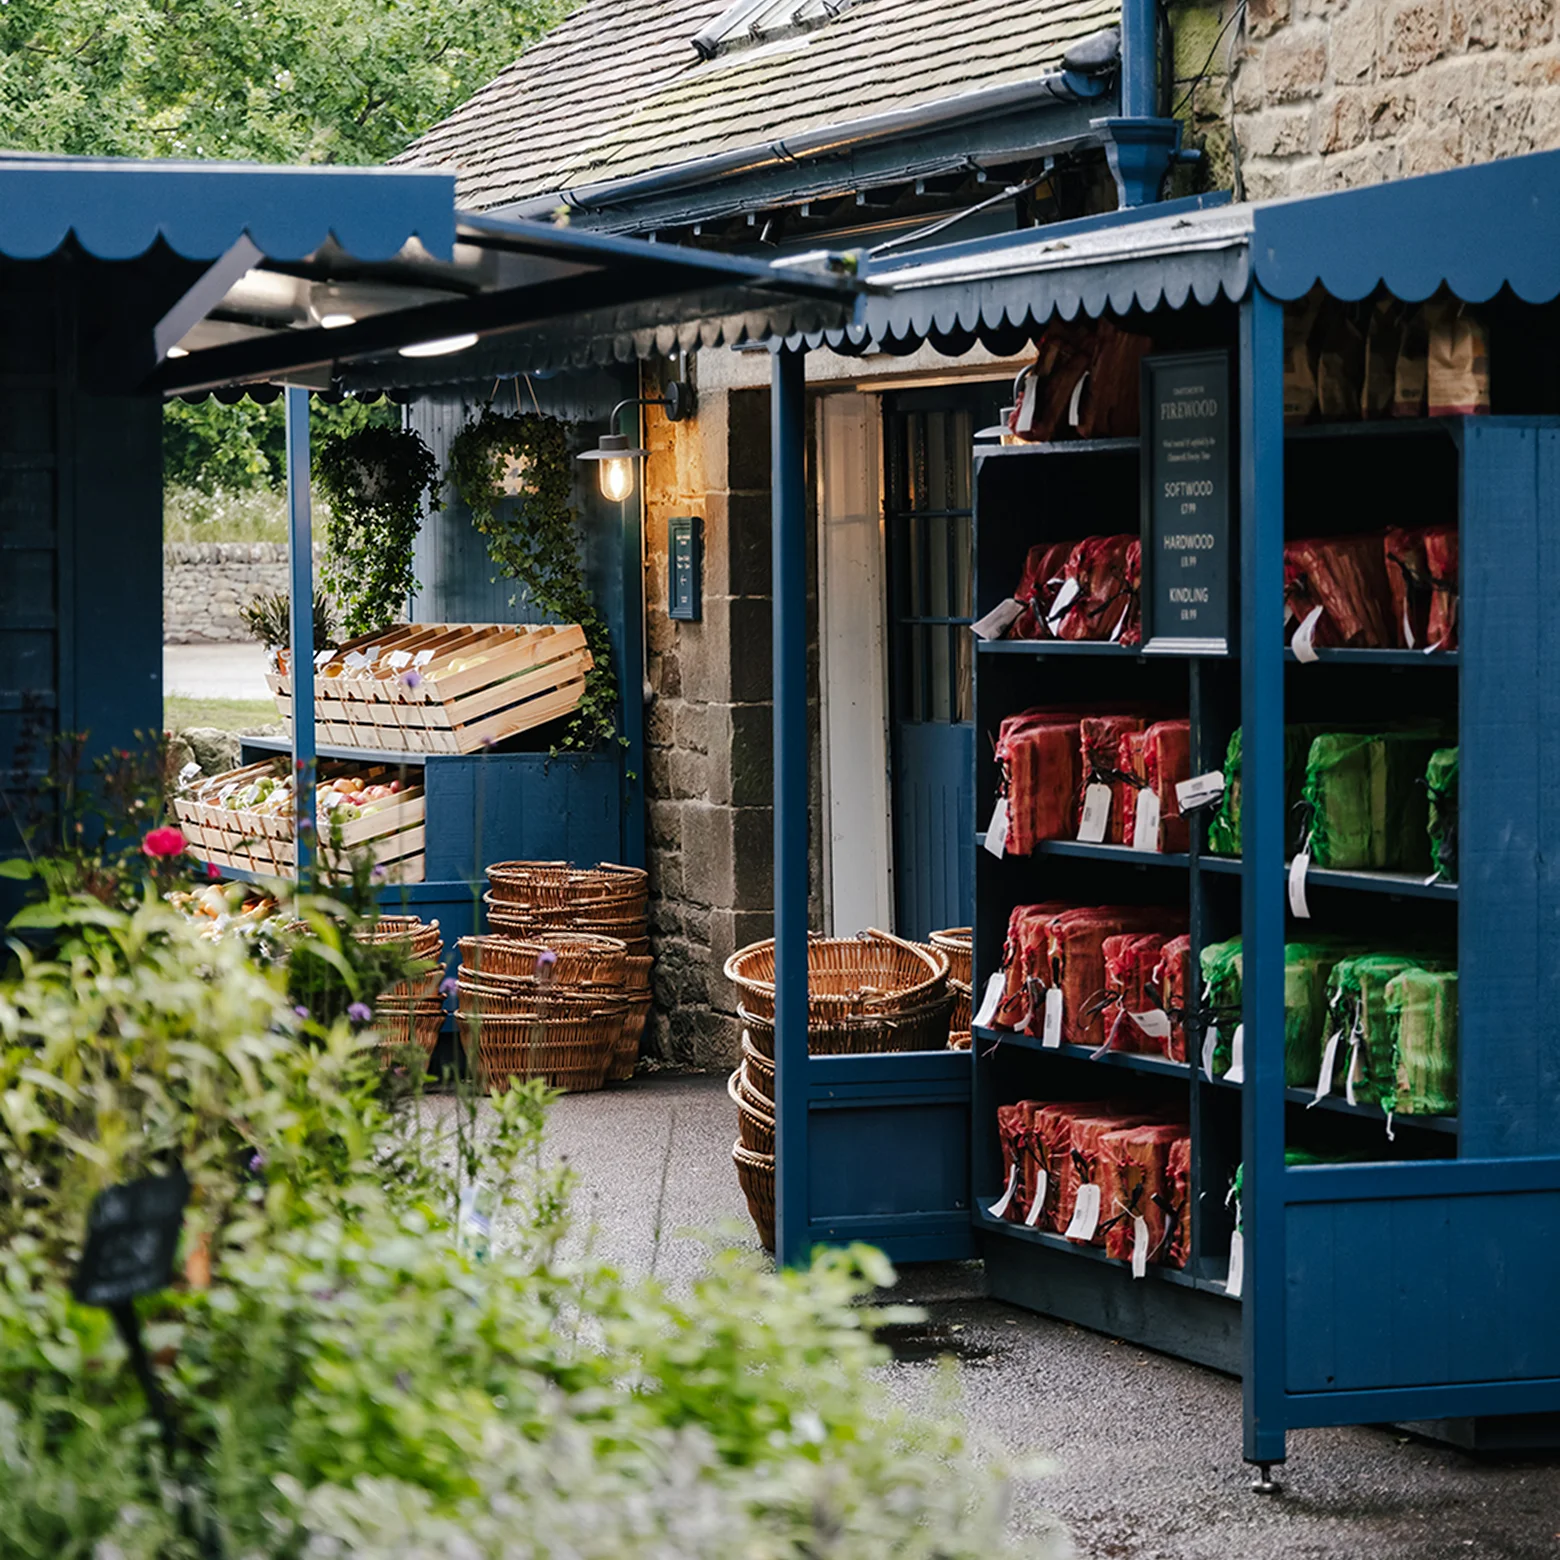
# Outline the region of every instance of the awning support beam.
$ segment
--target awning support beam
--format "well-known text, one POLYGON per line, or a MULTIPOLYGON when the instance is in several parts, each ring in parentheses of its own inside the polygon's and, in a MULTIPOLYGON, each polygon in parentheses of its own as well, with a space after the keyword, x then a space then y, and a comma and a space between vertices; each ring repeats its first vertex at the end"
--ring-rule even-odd
POLYGON ((771 430, 774 817, 776 1140, 776 1260, 783 1265, 799 1265, 808 1259, 809 1194, 808 1175, 808 773, 805 418, 805 350, 779 347, 772 355, 771 430))

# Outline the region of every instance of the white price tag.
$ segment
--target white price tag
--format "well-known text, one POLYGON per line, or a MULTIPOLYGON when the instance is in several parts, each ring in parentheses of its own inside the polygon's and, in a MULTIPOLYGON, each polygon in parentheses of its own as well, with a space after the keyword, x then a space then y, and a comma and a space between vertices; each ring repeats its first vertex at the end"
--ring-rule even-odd
POLYGON ((1008 835, 1008 798, 999 796, 983 840, 984 848, 991 854, 999 858, 1005 854, 1008 835))
POLYGON ((426 649, 419 652, 413 657, 412 665, 419 668, 428 664, 433 658, 435 652, 431 649, 426 649))
POLYGON ((1062 1042, 1063 994, 1061 987, 1051 987, 1046 990, 1043 1013, 1042 1036, 1042 1046, 1048 1048, 1059 1048, 1062 1042))
POLYGON ((1087 382, 1090 376, 1090 371, 1086 370, 1078 379, 1074 387, 1070 398, 1068 412, 1068 425, 1075 428, 1080 425, 1081 415, 1081 403, 1087 382))
POLYGON ((1145 1277, 1149 1251, 1149 1232, 1146 1220, 1141 1215, 1133 1215, 1133 1243, 1131 1261, 1131 1271, 1134 1279, 1141 1279, 1145 1277))
POLYGON ((1313 663, 1319 659, 1313 643, 1315 632, 1324 608, 1318 605, 1305 618, 1296 629, 1291 640, 1291 646, 1298 662, 1313 663))
POLYGON ((1362 1049, 1363 1035, 1362 1026, 1357 1020, 1350 1042, 1350 1053, 1346 1078, 1346 1101, 1352 1106, 1357 1105, 1356 1085, 1361 1076, 1362 1049))
POLYGON ((971 624, 971 631, 978 638, 984 640, 995 640, 1003 637, 1008 629, 1023 614, 1024 606, 1016 599, 1011 597, 1006 599, 988 614, 971 624))
POLYGON ((1244 1083, 1244 1024, 1236 1026, 1231 1045, 1231 1064, 1224 1076, 1227 1083, 1244 1083))
POLYGON ((1104 841, 1108 826, 1112 795, 1111 786, 1097 781, 1091 783, 1085 788, 1081 818, 1076 838, 1079 842, 1099 843, 1104 841))
POLYGON ((1201 1057, 1201 1063, 1204 1073, 1210 1080, 1214 1078, 1214 1061, 1215 1053, 1218 1042, 1218 1028, 1211 1024, 1205 1031, 1201 1057))
POLYGON ((1047 622, 1055 625, 1071 605, 1082 589, 1080 583, 1075 577, 1064 580, 1047 614, 1047 622))
POLYGON ((1030 370, 1025 379, 1024 386, 1015 420, 1015 431, 1021 434, 1032 433, 1038 398, 1039 377, 1036 372, 1030 370))
POLYGON ((1027 1227, 1034 1228, 1038 1223, 1042 1215, 1048 1188, 1048 1174, 1043 1170, 1036 1170, 1036 1186, 1033 1200, 1024 1222, 1027 1227))
POLYGON ((1018 1183, 1019 1169, 1016 1162, 1010 1170, 1005 1191, 1001 1197, 988 1208, 987 1213, 994 1218, 1003 1218, 1015 1195, 1018 1183))
POLYGON ((1243 1234, 1238 1229, 1232 1233, 1228 1274, 1226 1284, 1226 1294, 1233 1298, 1240 1298, 1242 1294, 1244 1266, 1243 1234))
POLYGON ((336 653, 335 649, 328 648, 317 652, 314 657, 314 664, 317 670, 330 662, 334 657, 336 653))
POLYGON ((412 663, 412 653, 402 650, 389 652, 386 660, 391 669, 400 670, 412 663))
POLYGON ((999 972, 992 975, 988 980, 982 1002, 972 1021, 973 1026, 977 1028, 989 1027, 997 1012, 1005 992, 1006 980, 1004 973, 999 972))
POLYGON ((1139 1013, 1131 1013, 1127 1015, 1142 1033, 1148 1037, 1162 1042, 1170 1038, 1173 1026, 1169 1015, 1158 1008, 1139 1013))
POLYGON ((1145 785, 1138 793, 1134 822, 1133 848, 1141 851, 1158 852, 1160 848, 1160 804, 1157 790, 1145 785))
POLYGON ((1338 1049, 1342 1038, 1341 1031, 1335 1031, 1327 1040, 1322 1059, 1315 1093, 1310 1105, 1314 1105, 1332 1093, 1334 1071, 1338 1049))
POLYGON ((370 657, 362 651, 354 651, 348 653, 343 660, 343 666, 345 671, 355 671, 370 664, 370 657))
POLYGON ((1085 1183, 1078 1188, 1073 1215, 1065 1233, 1066 1238, 1079 1241, 1091 1241, 1099 1224, 1101 1201, 1101 1188, 1095 1185, 1085 1183))
POLYGON ((1202 774, 1176 784, 1176 795, 1181 812, 1185 813, 1198 809, 1222 798, 1225 787, 1225 778, 1222 772, 1217 770, 1202 774))
POLYGON ((1410 619, 1409 606, 1405 598, 1403 612, 1402 623, 1406 647, 1410 649, 1416 648, 1416 641, 1410 619))
POLYGON ((1310 861, 1310 854, 1308 848, 1294 857, 1290 864, 1288 876, 1288 899, 1291 913, 1300 918, 1311 918, 1306 895, 1306 878, 1310 861))

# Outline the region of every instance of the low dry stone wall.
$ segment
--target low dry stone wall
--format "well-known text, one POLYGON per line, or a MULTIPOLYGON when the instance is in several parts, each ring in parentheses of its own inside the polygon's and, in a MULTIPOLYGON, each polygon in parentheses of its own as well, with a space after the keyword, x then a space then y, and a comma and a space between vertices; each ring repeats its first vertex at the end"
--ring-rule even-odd
MULTIPOLYGON (((240 617, 240 609, 258 594, 286 590, 288 582, 288 549, 284 543, 167 543, 164 547, 164 643, 183 644, 248 642, 251 638, 240 617)), ((320 552, 316 546, 315 555, 317 575, 320 552)))

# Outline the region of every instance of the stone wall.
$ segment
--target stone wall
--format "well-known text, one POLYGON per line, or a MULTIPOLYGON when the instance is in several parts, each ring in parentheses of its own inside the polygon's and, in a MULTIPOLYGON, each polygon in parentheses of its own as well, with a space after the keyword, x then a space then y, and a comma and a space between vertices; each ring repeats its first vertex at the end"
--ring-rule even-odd
POLYGON ((704 394, 694 421, 672 425, 653 407, 647 421, 646 487, 648 638, 646 737, 651 930, 657 960, 653 1052, 684 1065, 729 1066, 739 1050, 735 1003, 721 966, 736 948, 772 934, 772 810, 768 395, 755 389, 704 394), (675 622, 667 616, 666 542, 669 518, 696 515, 704 524, 703 621, 675 622))
MULTIPOLYGON (((163 549, 164 643, 175 644, 249 642, 252 637, 239 618, 239 609, 260 593, 284 591, 288 588, 288 549, 285 543, 167 543, 163 549)), ((315 568, 318 573, 320 548, 315 547, 315 568)))
POLYGON ((1246 45, 1236 64, 1232 94, 1246 195, 1254 199, 1323 192, 1560 147, 1560 37, 1555 0, 1250 0, 1246 45))

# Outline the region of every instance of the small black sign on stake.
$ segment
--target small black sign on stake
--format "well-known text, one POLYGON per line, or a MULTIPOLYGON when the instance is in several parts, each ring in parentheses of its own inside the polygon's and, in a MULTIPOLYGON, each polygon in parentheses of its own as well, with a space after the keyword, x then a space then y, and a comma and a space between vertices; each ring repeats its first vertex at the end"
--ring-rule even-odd
POLYGON ((181 1167, 167 1176, 146 1178, 106 1189, 96 1197, 89 1212, 86 1242, 72 1290, 78 1303, 107 1310, 113 1317, 170 1459, 177 1440, 171 1416, 147 1355, 133 1303, 137 1297, 167 1289, 172 1282, 175 1257, 191 1185, 181 1167))
POLYGON ((1224 350, 1146 358, 1143 367, 1143 525, 1142 558, 1143 645, 1145 652, 1222 655, 1229 653, 1231 637, 1231 490, 1232 478, 1229 356, 1224 350))

